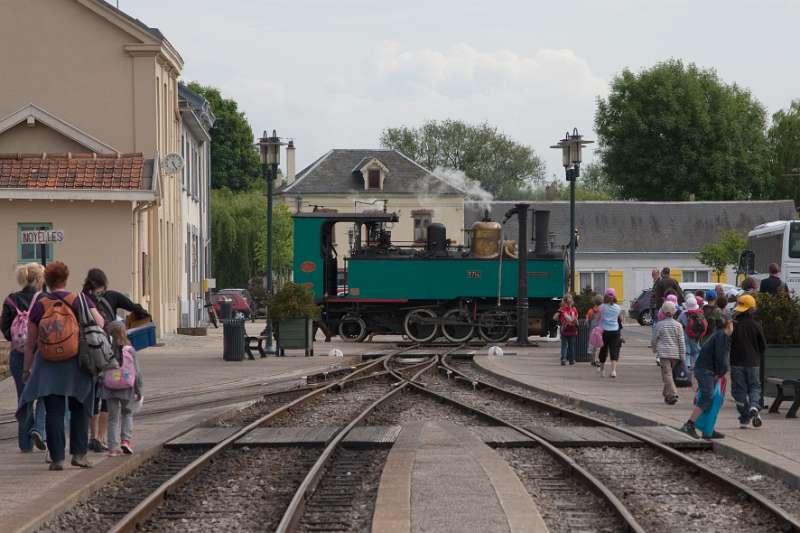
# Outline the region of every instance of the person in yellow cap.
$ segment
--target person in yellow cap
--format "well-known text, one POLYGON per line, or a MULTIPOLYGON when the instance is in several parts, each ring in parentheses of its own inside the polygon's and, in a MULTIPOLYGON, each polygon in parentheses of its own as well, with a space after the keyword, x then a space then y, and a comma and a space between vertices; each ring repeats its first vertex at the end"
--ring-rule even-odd
POLYGON ((761 406, 760 362, 766 348, 766 342, 761 325, 753 318, 756 307, 755 298, 749 294, 741 294, 737 300, 737 305, 734 309, 734 316, 735 326, 731 339, 731 348, 730 352, 731 368, 732 393, 739 415, 740 429, 747 429, 751 423, 753 427, 758 428, 763 424, 759 414, 761 406))

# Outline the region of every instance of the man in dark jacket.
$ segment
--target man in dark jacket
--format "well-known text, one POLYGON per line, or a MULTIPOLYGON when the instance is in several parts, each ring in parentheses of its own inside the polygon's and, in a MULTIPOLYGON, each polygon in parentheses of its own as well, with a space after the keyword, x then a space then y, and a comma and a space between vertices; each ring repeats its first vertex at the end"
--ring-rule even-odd
POLYGON ((761 403, 760 362, 766 349, 766 341, 760 324, 754 320, 754 314, 756 307, 756 302, 753 296, 749 294, 743 294, 737 298, 738 305, 734 308, 735 318, 735 327, 731 342, 731 367, 732 395, 735 401, 739 415, 740 428, 744 429, 748 427, 750 423, 757 428, 763 424, 759 414, 761 403))
POLYGON ((661 272, 661 278, 656 282, 654 287, 655 295, 656 307, 660 309, 664 302, 668 290, 672 290, 677 295, 679 304, 684 301, 684 297, 682 289, 676 280, 670 277, 670 267, 664 267, 661 272))
POLYGON ((774 296, 783 290, 785 290, 785 286, 780 278, 780 269, 779 265, 775 263, 771 263, 768 268, 770 276, 760 281, 759 292, 770 294, 774 296))
MULTIPOLYGON (((689 419, 680 430, 695 438, 699 438, 695 428, 695 423, 704 412, 708 415, 712 408, 714 401, 714 390, 718 381, 722 379, 728 371, 730 366, 729 358, 730 344, 730 338, 734 331, 733 322, 728 319, 723 319, 722 325, 714 334, 707 338, 701 349, 700 353, 694 367, 694 376, 698 385, 697 402, 689 419)), ((704 427, 703 437, 714 439, 724 438, 723 434, 713 429, 714 417, 711 423, 711 427, 704 427)))

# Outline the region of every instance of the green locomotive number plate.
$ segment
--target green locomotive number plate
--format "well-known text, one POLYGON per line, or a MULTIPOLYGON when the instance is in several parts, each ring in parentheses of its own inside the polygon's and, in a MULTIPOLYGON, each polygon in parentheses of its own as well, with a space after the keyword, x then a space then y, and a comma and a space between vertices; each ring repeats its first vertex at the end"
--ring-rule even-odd
POLYGON ((468 271, 466 272, 468 280, 469 279, 480 279, 481 277, 481 271, 468 271))

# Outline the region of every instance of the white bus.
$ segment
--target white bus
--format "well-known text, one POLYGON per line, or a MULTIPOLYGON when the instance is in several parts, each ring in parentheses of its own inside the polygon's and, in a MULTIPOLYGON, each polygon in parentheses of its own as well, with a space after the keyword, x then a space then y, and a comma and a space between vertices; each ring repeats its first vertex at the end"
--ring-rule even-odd
POLYGON ((780 278, 787 286, 791 294, 800 296, 800 221, 776 221, 759 225, 748 233, 747 249, 754 253, 753 277, 760 280, 769 276, 768 266, 772 263, 777 263, 781 269, 780 278))

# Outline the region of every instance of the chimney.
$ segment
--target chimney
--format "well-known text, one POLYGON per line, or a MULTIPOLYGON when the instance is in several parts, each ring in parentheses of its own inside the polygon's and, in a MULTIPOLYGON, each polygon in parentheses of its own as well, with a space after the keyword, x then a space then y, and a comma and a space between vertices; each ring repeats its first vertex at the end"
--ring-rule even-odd
POLYGON ((292 183, 295 179, 296 172, 295 151, 295 147, 292 139, 288 143, 286 150, 286 170, 287 168, 286 183, 287 185, 292 183))

